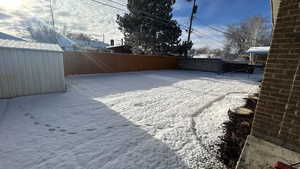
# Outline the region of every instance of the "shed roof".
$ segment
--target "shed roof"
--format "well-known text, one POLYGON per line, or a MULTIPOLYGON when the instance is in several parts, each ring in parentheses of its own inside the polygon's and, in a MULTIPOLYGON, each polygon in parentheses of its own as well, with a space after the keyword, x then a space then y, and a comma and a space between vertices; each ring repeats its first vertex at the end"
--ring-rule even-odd
POLYGON ((63 50, 58 45, 54 44, 40 43, 26 42, 22 41, 6 40, 1 40, 0 38, 0 48, 4 48, 21 49, 33 50, 46 51, 59 52, 63 52, 63 50))
POLYGON ((247 53, 262 54, 268 54, 270 50, 270 47, 251 47, 247 52, 247 53))
POLYGON ((0 33, 0 39, 13 40, 24 41, 26 41, 22 39, 8 34, 1 32, 0 33))

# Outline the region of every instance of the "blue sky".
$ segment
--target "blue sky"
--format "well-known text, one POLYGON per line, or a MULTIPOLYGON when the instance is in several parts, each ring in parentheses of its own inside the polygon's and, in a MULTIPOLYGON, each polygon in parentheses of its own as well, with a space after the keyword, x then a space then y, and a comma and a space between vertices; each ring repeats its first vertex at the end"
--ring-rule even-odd
MULTIPOLYGON (((226 29, 226 25, 242 22, 240 21, 251 16, 261 15, 269 18, 271 24, 271 12, 269 0, 197 0, 199 7, 197 15, 200 21, 195 20, 193 29, 199 33, 191 35, 195 48, 201 47, 222 48, 224 43, 224 37, 222 33, 213 30, 207 25, 212 25, 221 29, 226 29)), ((117 13, 123 15, 124 12, 86 0, 54 0, 54 8, 56 23, 57 27, 61 30, 66 26, 70 32, 79 32, 92 35, 96 35, 96 38, 103 39, 103 34, 105 34, 105 42, 109 42, 110 38, 119 41, 123 38, 123 34, 118 29, 117 23, 115 22, 117 13)), ((50 21, 49 4, 42 0, 4 0, 10 3, 0 3, 0 32, 7 33, 21 37, 28 35, 22 35, 25 31, 24 23, 27 24, 37 20, 45 22, 50 21), (14 2, 20 2, 19 6, 14 2)), ((178 0, 174 6, 174 18, 181 24, 188 25, 192 4, 183 0, 178 0)), ((187 33, 183 30, 182 40, 187 40, 187 33)), ((126 5, 127 0, 116 0, 126 5)), ((118 7, 126 9, 123 5, 118 7)), ((110 0, 100 0, 103 1, 110 2, 110 0)))
MULTIPOLYGON (((224 25, 238 23, 244 19, 253 16, 257 15, 261 15, 266 17, 271 20, 271 13, 270 4, 269 0, 196 0, 199 7, 197 15, 196 16, 202 21, 195 21, 195 25, 206 25, 210 24, 215 25, 224 25)), ((177 0, 177 4, 175 5, 174 12, 174 17, 178 18, 185 17, 189 17, 192 3, 188 3, 183 0, 177 0)))
MULTIPOLYGON (((267 18, 271 25, 271 17, 270 0, 196 0, 199 7, 196 16, 199 19, 195 19, 194 22, 193 28, 197 33, 192 34, 192 39, 195 48, 202 47, 218 48, 222 48, 224 43, 224 35, 221 33, 211 29, 208 25, 212 25, 220 29, 226 30, 226 25, 231 24, 235 24, 239 23, 248 18, 252 16, 256 16, 260 15, 267 18)), ((188 25, 192 6, 192 2, 186 2, 186 0, 178 0, 174 6, 174 18, 181 24, 188 25)), ((187 34, 184 30, 183 33, 182 39, 186 41, 187 34)))

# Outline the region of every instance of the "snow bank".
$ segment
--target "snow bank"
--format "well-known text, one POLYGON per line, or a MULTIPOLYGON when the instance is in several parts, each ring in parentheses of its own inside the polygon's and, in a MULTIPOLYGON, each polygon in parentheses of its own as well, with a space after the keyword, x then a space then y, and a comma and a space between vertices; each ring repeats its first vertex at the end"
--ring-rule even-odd
POLYGON ((253 80, 258 77, 239 74, 231 74, 219 75, 208 73, 181 71, 150 71, 148 72, 106 74, 86 76, 75 76, 68 78, 69 88, 68 93, 38 96, 24 97, 11 100, 5 117, 0 125, 0 168, 10 169, 61 168, 66 169, 70 168, 83 169, 123 169, 127 168, 138 169, 148 169, 216 168, 225 168, 216 158, 216 147, 213 145, 219 141, 218 137, 222 134, 221 124, 227 120, 227 111, 230 106, 242 104, 242 95, 256 91, 257 83, 253 80))

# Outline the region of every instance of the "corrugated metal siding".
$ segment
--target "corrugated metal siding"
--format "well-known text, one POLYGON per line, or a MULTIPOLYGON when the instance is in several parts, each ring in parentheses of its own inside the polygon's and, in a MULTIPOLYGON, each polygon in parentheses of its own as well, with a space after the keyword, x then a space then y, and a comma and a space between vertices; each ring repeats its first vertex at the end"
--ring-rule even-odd
POLYGON ((30 50, 22 49, 4 48, 0 48, 0 98, 9 98, 19 96, 38 94, 48 93, 53 92, 60 92, 65 90, 64 70, 63 59, 63 54, 60 52, 46 51, 30 50))

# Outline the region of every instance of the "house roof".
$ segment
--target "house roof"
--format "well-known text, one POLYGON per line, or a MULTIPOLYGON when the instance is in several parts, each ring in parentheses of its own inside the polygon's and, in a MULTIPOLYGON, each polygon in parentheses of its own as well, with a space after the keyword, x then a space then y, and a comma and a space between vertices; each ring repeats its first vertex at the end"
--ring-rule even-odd
POLYGON ((270 47, 252 47, 246 51, 248 52, 246 53, 260 54, 268 54, 270 50, 270 47))
POLYGON ((4 48, 19 49, 37 50, 42 51, 62 52, 64 51, 59 47, 59 46, 55 44, 39 43, 35 43, 22 41, 6 40, 1 40, 0 38, 0 48, 4 48))
POLYGON ((13 40, 24 41, 26 41, 22 39, 8 34, 1 32, 0 33, 0 39, 13 40))

